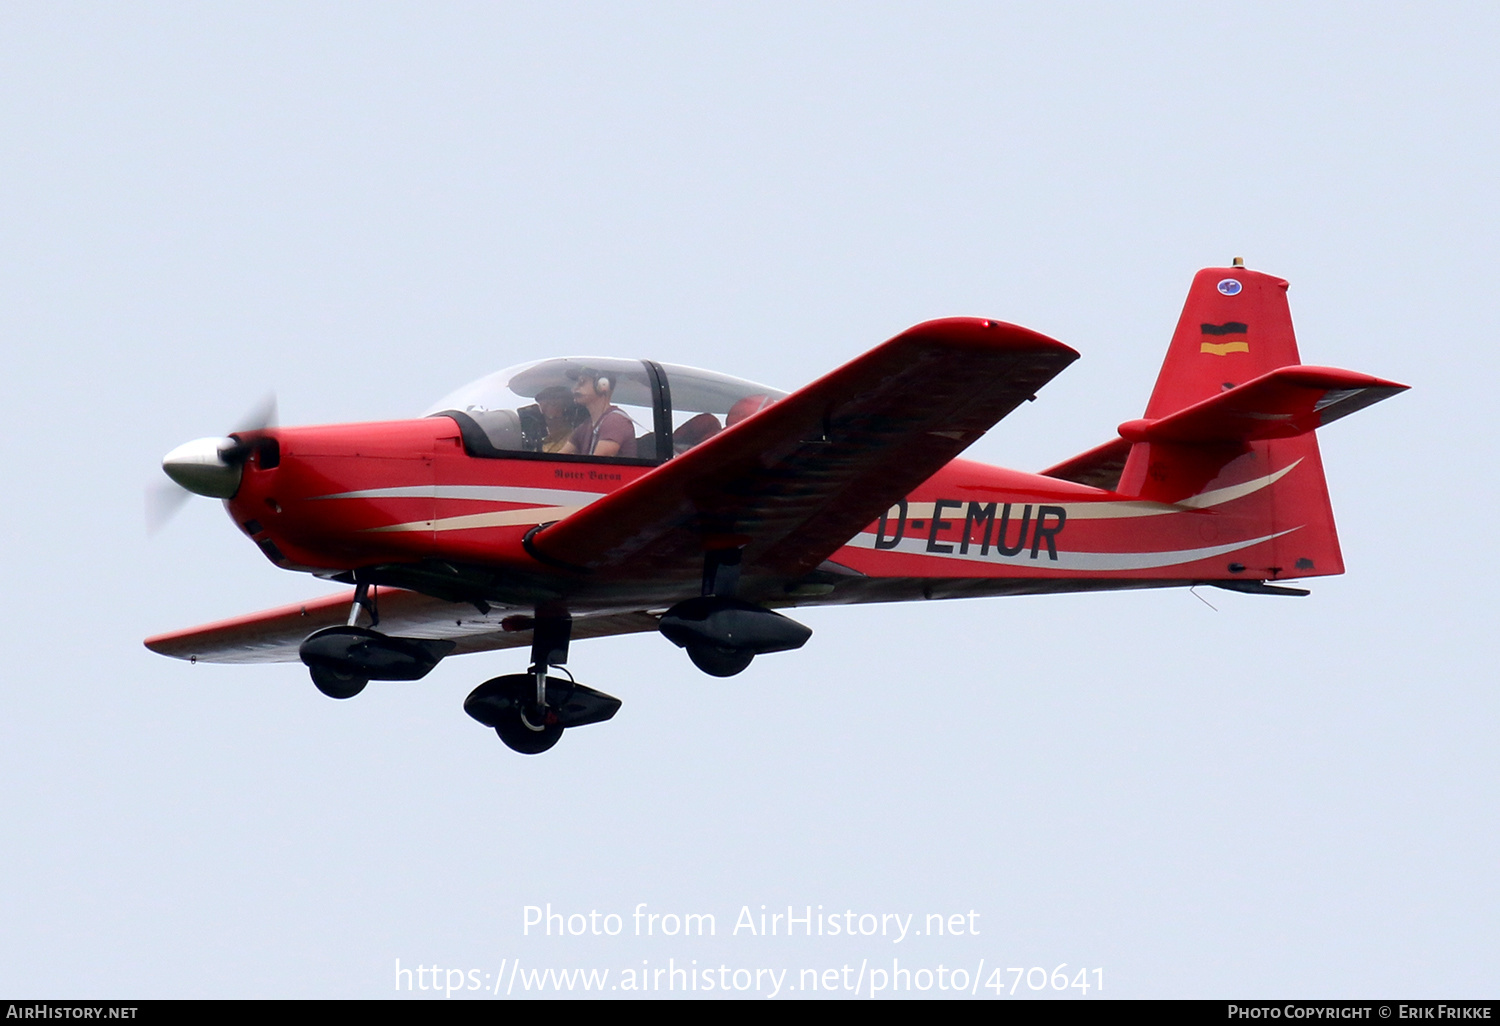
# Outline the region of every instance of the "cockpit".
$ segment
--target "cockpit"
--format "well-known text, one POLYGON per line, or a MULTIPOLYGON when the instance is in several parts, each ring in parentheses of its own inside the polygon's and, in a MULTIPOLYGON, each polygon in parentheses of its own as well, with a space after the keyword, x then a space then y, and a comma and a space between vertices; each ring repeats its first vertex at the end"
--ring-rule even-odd
POLYGON ((657 464, 692 448, 785 396, 786 392, 706 370, 648 361, 587 357, 570 357, 532 362, 496 372, 459 389, 430 408, 423 416, 446 416, 458 423, 468 454, 479 457, 603 461, 641 465, 657 464))

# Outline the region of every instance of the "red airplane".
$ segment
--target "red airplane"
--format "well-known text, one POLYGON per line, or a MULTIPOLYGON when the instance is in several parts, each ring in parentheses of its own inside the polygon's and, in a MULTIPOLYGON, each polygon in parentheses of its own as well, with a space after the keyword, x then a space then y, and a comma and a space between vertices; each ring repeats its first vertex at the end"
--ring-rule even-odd
POLYGON ((1033 331, 995 320, 955 318, 922 323, 792 394, 712 372, 643 360, 572 358, 542 360, 492 374, 454 393, 418 420, 294 428, 261 427, 189 443, 164 457, 164 471, 187 491, 222 499, 232 519, 274 564, 354 586, 349 592, 147 639, 151 651, 194 661, 246 663, 301 660, 324 695, 350 699, 372 680, 418 680, 449 654, 530 646, 529 670, 488 680, 469 695, 464 708, 517 752, 547 751, 566 729, 610 719, 621 702, 572 680, 563 668, 571 640, 657 630, 712 676, 736 675, 757 655, 799 648, 812 632, 776 610, 805 605, 1206 585, 1254 594, 1308 594, 1275 582, 1344 572, 1314 429, 1401 391, 1407 386, 1346 370, 1300 365, 1283 281, 1236 262, 1197 273, 1146 411, 1102 445, 1035 474, 957 459, 967 447, 1078 357, 1073 349, 1033 331))

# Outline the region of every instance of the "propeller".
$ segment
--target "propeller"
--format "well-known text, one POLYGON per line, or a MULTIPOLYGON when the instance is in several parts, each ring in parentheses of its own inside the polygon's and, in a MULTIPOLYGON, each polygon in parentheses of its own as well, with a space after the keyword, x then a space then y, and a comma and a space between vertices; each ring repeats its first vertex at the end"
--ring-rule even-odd
POLYGON ((277 408, 274 394, 269 394, 240 420, 240 424, 230 436, 201 438, 176 447, 162 459, 162 468, 170 481, 148 485, 145 496, 145 514, 148 533, 153 534, 174 517, 193 494, 224 499, 232 497, 238 488, 243 465, 254 450, 261 433, 275 426, 277 408))

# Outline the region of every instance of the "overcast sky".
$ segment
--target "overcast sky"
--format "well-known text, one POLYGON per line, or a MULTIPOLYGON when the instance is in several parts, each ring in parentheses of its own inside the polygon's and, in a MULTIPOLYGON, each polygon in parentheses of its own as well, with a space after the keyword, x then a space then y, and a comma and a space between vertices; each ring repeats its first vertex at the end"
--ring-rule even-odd
MULTIPOLYGON (((0 993, 23 997, 393 996, 404 968, 460 969, 488 995, 513 968, 657 969, 785 970, 784 996, 807 970, 960 968, 982 996, 994 968, 1084 969, 1096 997, 1221 996, 1494 997, 1500 961, 1495 658, 1497 92, 1500 16, 1487 4, 4 4, 0 9, 0 450, 8 652, 0 692, 0 993), (318 695, 301 666, 191 666, 146 652, 143 636, 319 594, 329 586, 273 567, 206 498, 148 538, 140 507, 161 455, 183 440, 225 432, 271 390, 287 424, 409 417, 468 380, 519 361, 582 351, 700 365, 791 390, 920 320, 993 315, 1067 341, 1084 357, 970 451, 979 459, 1034 470, 1101 442, 1142 411, 1193 272, 1237 257, 1287 279, 1304 360, 1406 381, 1413 390, 1319 433, 1348 569, 1299 601, 1177 591, 806 610, 813 640, 727 681, 705 677, 658 635, 577 644, 570 668, 625 703, 612 723, 571 732, 545 757, 518 757, 460 710, 477 682, 524 667, 524 652, 458 657, 418 684, 375 684, 349 703, 318 695), (760 937, 732 927, 762 906, 854 915, 965 915, 963 936, 760 937), (623 916, 617 937, 524 935, 526 906, 623 916), (714 938, 634 937, 632 912, 715 914, 714 938)), ((1041 993, 1001 972, 1006 1001, 1041 993)))

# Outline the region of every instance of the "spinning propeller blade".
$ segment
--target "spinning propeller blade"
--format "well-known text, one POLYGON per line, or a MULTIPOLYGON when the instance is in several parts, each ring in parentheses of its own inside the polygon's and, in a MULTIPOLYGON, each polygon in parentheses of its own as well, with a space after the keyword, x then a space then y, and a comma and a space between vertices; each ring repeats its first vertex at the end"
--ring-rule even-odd
POLYGON ((177 513, 191 496, 191 492, 172 481, 160 481, 147 485, 144 492, 146 528, 148 535, 153 535, 168 523, 177 513))
POLYGON ((277 403, 274 394, 269 394, 241 420, 231 437, 198 439, 175 448, 162 459, 162 468, 172 483, 158 483, 147 488, 145 498, 147 531, 153 534, 173 518, 192 494, 218 498, 231 498, 238 487, 241 470, 263 432, 276 424, 277 403))

